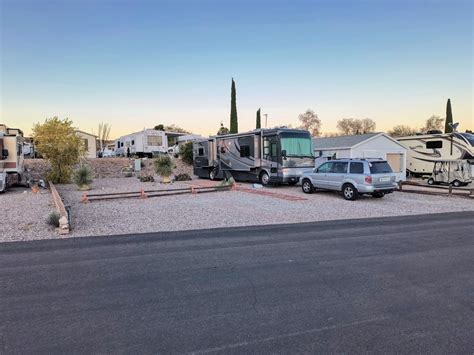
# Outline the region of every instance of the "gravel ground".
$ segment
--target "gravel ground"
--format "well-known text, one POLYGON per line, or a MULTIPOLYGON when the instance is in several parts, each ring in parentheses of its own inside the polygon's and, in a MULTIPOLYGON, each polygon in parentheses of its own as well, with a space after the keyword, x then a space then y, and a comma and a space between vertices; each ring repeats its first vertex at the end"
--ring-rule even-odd
MULTIPOLYGON (((35 195, 30 192, 23 194, 24 189, 16 189, 0 196, 0 201, 13 208, 6 209, 7 217, 0 222, 2 232, 0 241, 9 241, 56 238, 182 230, 251 225, 260 225, 280 223, 292 223, 353 218, 359 218, 474 210, 474 201, 466 198, 421 195, 396 192, 381 199, 364 196, 353 202, 344 200, 340 195, 330 192, 320 192, 310 195, 303 194, 300 187, 281 186, 276 188, 264 188, 265 191, 308 198, 302 201, 289 201, 271 196, 264 196, 246 192, 230 191, 193 195, 190 194, 143 199, 133 198, 104 201, 95 201, 88 204, 79 203, 82 193, 73 185, 57 185, 58 189, 66 204, 71 205, 73 231, 67 236, 59 236, 45 222, 47 216, 53 208, 49 192, 35 195)), ((170 189, 190 186, 190 182, 177 182, 172 184, 142 183, 135 178, 108 178, 95 180, 89 193, 103 193, 161 189, 170 189)), ((195 180, 193 184, 207 184, 208 180, 195 180)), ((242 184, 249 188, 251 184, 242 184)))
POLYGON ((11 188, 6 192, 0 195, 0 204, 2 207, 2 216, 0 219, 0 242, 18 241, 36 239, 45 239, 60 238, 53 228, 47 225, 46 220, 50 212, 54 211, 54 205, 49 191, 41 191, 35 194, 29 189, 23 188, 11 188))
MULTIPOLYGON (((108 235, 221 227, 283 223, 292 223, 327 220, 418 214, 457 211, 474 210, 474 202, 468 199, 421 195, 396 192, 381 199, 375 199, 369 196, 365 196, 354 202, 346 201, 336 193, 326 192, 318 192, 312 195, 304 195, 299 187, 283 187, 265 189, 273 192, 306 197, 306 201, 288 201, 272 197, 234 191, 212 193, 197 195, 185 195, 151 198, 143 200, 137 199, 120 199, 109 201, 95 201, 88 204, 79 203, 81 193, 72 185, 60 185, 59 190, 66 202, 72 206, 74 230, 70 236, 108 235)), ((183 183, 176 183, 169 185, 162 185, 158 183, 141 183, 135 179, 129 179, 126 184, 123 179, 97 179, 94 183, 92 193, 128 191, 138 191, 141 187, 145 189, 176 188, 190 185, 183 183)))

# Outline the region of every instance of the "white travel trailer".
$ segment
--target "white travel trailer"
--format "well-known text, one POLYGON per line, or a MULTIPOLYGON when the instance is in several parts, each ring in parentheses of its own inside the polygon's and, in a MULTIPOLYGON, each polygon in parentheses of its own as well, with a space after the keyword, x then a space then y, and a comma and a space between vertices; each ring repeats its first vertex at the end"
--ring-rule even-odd
POLYGON ((407 148, 407 173, 417 176, 431 175, 433 171, 435 163, 439 161, 452 160, 467 160, 470 165, 471 176, 474 176, 474 135, 470 133, 461 133, 456 132, 446 134, 440 133, 426 134, 395 138, 407 148))
POLYGON ((184 133, 171 132, 154 130, 155 129, 145 129, 142 131, 138 132, 123 136, 122 136, 115 140, 115 154, 120 156, 135 155, 141 157, 151 157, 154 155, 166 153, 168 152, 168 148, 174 146, 177 142, 178 137, 185 135, 184 133))
POLYGON ((26 183, 26 177, 24 173, 24 165, 23 146, 24 142, 23 133, 20 129, 8 128, 5 124, 0 124, 0 192, 4 192, 7 188, 9 186, 15 183, 26 183))

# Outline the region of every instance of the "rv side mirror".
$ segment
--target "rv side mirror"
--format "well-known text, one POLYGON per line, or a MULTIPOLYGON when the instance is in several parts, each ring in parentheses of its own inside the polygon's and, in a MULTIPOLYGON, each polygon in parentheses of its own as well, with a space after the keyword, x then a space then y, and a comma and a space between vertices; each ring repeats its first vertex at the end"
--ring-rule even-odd
POLYGON ((286 157, 287 155, 287 154, 286 150, 282 150, 281 153, 282 157, 286 157))
POLYGON ((9 153, 8 149, 2 149, 2 160, 7 159, 7 158, 9 154, 9 153))

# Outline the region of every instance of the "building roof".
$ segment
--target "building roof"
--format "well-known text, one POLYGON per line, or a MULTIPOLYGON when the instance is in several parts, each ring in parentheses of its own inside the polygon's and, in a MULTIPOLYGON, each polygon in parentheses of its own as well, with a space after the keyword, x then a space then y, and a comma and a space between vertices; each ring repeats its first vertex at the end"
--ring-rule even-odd
POLYGON ((97 138, 97 136, 93 134, 86 132, 85 132, 81 130, 75 130, 76 133, 79 133, 90 136, 97 138))
POLYGON ((322 149, 338 148, 339 149, 345 148, 348 149, 360 144, 365 141, 375 137, 384 133, 369 133, 367 134, 356 135, 344 136, 328 137, 322 138, 313 138, 313 143, 315 150, 322 149))

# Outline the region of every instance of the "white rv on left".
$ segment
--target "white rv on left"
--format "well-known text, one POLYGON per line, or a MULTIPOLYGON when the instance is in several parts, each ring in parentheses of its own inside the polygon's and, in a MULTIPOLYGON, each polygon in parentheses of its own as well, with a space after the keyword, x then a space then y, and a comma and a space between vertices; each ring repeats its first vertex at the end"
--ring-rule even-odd
POLYGON ((122 136, 115 140, 115 154, 121 156, 126 156, 128 155, 142 157, 151 157, 154 155, 167 153, 169 148, 176 144, 178 141, 178 137, 186 134, 181 133, 162 131, 151 129, 145 129, 142 131, 138 132, 123 136, 122 136))
POLYGON ((0 124, 0 192, 4 192, 8 187, 15 183, 26 183, 26 177, 24 173, 24 165, 23 146, 24 142, 23 133, 20 129, 10 128, 3 124, 0 124))

